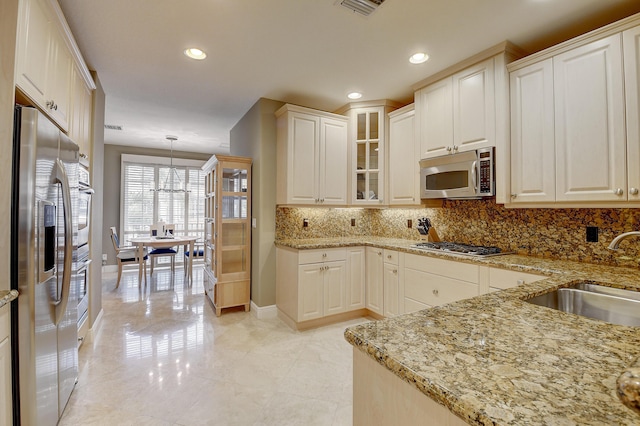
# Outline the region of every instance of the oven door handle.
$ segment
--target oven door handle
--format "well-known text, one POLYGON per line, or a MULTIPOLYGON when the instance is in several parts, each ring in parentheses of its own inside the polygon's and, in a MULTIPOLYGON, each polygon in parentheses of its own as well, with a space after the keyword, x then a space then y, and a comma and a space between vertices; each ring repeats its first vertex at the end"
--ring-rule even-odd
POLYGON ((86 194, 93 195, 95 192, 92 188, 88 187, 80 186, 79 189, 79 191, 86 194))

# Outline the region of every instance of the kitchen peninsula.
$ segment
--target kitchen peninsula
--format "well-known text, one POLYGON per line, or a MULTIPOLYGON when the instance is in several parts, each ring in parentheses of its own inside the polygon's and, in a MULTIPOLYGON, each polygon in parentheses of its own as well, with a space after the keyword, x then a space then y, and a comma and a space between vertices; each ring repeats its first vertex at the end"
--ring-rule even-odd
POLYGON ((640 424, 640 416, 622 404, 616 396, 616 379, 640 354, 640 334, 635 327, 618 326, 529 304, 523 300, 578 281, 591 281, 614 287, 640 290, 640 272, 635 269, 509 255, 477 260, 462 259, 451 254, 464 262, 481 262, 509 268, 531 268, 551 275, 548 279, 409 314, 348 328, 345 332, 345 339, 354 346, 354 424, 384 424, 390 421, 420 419, 420 424, 444 424, 518 425, 562 424, 567 425, 640 424), (422 398, 425 404, 414 404, 422 398))

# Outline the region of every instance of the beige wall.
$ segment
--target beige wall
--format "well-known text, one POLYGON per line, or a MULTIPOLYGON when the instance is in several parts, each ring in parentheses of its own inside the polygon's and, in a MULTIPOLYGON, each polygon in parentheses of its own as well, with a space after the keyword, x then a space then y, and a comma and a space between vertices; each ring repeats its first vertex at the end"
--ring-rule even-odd
MULTIPOLYGON (((91 221, 91 257, 93 261, 90 267, 89 325, 91 329, 102 309, 102 283, 101 262, 102 244, 103 198, 96 195, 92 200, 91 221)), ((91 184, 97 194, 102 194, 104 190, 104 181, 103 177, 104 165, 104 127, 105 95, 97 74, 93 72, 92 75, 97 88, 93 93, 92 122, 93 127, 92 142, 92 149, 90 154, 91 168, 91 184)))
POLYGON ((251 299, 259 307, 275 305, 275 248, 274 244, 275 232, 276 190, 276 128, 275 111, 282 106, 283 102, 260 98, 234 127, 230 134, 230 154, 238 156, 251 157, 253 161, 252 172, 252 218, 255 218, 257 226, 252 231, 252 252, 251 299))
MULTIPOLYGON (((110 237, 109 228, 114 225, 118 230, 120 226, 120 198, 121 176, 121 155, 125 154, 144 155, 162 157, 170 157, 170 151, 165 150, 141 148, 106 144, 104 147, 104 177, 103 206, 102 237, 102 249, 101 253, 106 253, 108 256, 107 264, 112 265, 116 264, 115 257, 115 252, 110 237)), ((205 154, 189 152, 173 151, 174 158, 179 158, 205 161, 210 158, 210 154, 205 154)), ((101 255, 97 260, 101 263, 101 255)))

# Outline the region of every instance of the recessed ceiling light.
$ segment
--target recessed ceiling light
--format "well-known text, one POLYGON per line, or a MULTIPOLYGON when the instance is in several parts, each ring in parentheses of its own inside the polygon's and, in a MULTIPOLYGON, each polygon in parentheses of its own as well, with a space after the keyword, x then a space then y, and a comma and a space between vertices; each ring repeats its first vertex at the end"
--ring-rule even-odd
POLYGON ((347 95, 348 98, 353 100, 358 99, 360 99, 362 97, 362 93, 356 92, 352 92, 347 95))
POLYGON ((193 59, 199 60, 203 60, 207 57, 206 53, 200 49, 196 48, 189 48, 184 51, 185 55, 193 59))
POLYGON ((417 52, 410 57, 409 61, 413 64, 420 64, 425 62, 429 59, 429 55, 423 52, 417 52))

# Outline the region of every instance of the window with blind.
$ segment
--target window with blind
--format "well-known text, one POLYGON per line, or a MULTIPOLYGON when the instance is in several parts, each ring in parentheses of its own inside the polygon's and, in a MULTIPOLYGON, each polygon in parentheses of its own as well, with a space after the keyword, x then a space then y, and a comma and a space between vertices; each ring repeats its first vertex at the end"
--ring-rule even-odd
POLYGON ((169 162, 169 158, 128 155, 122 155, 121 205, 121 238, 126 244, 132 238, 149 235, 151 225, 159 221, 175 225, 175 235, 196 235, 201 241, 204 236, 204 174, 201 169, 202 162, 190 160, 173 159, 173 167, 163 163, 169 162))

